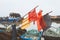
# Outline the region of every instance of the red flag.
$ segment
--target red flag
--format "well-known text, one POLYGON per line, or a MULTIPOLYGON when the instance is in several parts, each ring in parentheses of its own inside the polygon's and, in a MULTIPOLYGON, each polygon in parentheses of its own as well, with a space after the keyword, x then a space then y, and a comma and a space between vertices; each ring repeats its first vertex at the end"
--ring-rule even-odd
POLYGON ((42 10, 40 10, 37 16, 37 21, 38 31, 40 31, 40 30, 45 28, 46 24, 43 18, 42 14, 42 10))
POLYGON ((46 29, 46 25, 47 26, 45 21, 43 17, 43 15, 41 19, 41 24, 40 24, 44 30, 45 27, 46 29))
POLYGON ((33 10, 28 13, 29 22, 30 21, 36 21, 37 19, 36 8, 33 9, 33 10))

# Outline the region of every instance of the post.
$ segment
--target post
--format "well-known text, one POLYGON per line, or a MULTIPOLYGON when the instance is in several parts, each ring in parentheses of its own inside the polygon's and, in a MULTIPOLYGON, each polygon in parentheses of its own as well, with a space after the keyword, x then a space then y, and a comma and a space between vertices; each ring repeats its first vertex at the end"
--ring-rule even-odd
POLYGON ((12 26, 12 40, 17 40, 17 36, 16 25, 14 23, 12 26))
MULTIPOLYGON (((23 18, 27 15, 29 15, 27 14, 31 11, 31 9, 28 13, 23 16, 23 18)), ((33 11, 33 9, 38 7, 40 5, 38 5, 32 9, 33 11)))

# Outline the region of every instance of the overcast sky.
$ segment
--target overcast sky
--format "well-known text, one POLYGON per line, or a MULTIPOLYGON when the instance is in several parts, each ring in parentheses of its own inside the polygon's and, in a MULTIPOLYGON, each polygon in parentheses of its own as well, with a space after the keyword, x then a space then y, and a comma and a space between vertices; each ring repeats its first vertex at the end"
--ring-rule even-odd
MULTIPOLYGON (((10 12, 14 12, 22 14, 20 15, 23 16, 36 6, 38 5, 40 6, 36 8, 38 9, 36 9, 38 13, 39 10, 43 10, 43 14, 44 14, 50 11, 54 11, 49 15, 60 15, 60 8, 59 10, 60 6, 60 0, 0 0, 0 17, 8 16, 10 13, 10 12)), ((34 25, 31 25, 30 29, 29 27, 28 30, 34 28, 35 27, 35 30, 36 28, 37 30, 36 25, 34 27, 34 25)))
POLYGON ((37 13, 40 9, 43 10, 43 14, 48 12, 52 10, 53 12, 49 15, 60 15, 60 8, 59 10, 60 6, 60 0, 0 0, 0 17, 3 16, 1 17, 6 16, 8 16, 10 12, 16 12, 21 14, 21 16, 23 16, 36 6, 39 5, 38 9, 37 7, 37 13))

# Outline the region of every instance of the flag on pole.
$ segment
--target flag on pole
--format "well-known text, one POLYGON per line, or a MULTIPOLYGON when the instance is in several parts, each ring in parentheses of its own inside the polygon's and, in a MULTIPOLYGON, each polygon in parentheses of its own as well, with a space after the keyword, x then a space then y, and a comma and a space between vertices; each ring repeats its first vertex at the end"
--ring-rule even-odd
POLYGON ((46 24, 43 18, 42 14, 42 10, 41 9, 38 13, 37 18, 37 27, 39 32, 40 30, 45 28, 46 26, 46 24))
POLYGON ((29 27, 31 21, 32 22, 33 21, 34 23, 37 19, 36 8, 36 6, 34 9, 29 12, 28 13, 28 17, 23 20, 22 23, 21 29, 25 29, 25 28, 29 27))
POLYGON ((26 19, 22 20, 21 29, 25 29, 29 27, 30 23, 28 19, 29 18, 24 18, 26 19))
POLYGON ((37 19, 36 8, 35 8, 28 13, 28 17, 29 21, 36 21, 37 19))
POLYGON ((22 19, 22 23, 21 26, 22 24, 21 29, 26 29, 28 26, 29 28, 30 22, 37 20, 36 16, 37 18, 36 11, 35 9, 37 8, 35 8, 28 13, 28 17, 23 20, 22 19))
POLYGON ((40 21, 42 16, 42 12, 40 10, 37 16, 37 27, 39 32, 42 28, 40 24, 40 21))
POLYGON ((49 27, 50 28, 52 23, 51 18, 48 12, 47 14, 46 14, 43 16, 44 20, 45 21, 47 26, 45 26, 47 27, 42 30, 46 31, 49 27))

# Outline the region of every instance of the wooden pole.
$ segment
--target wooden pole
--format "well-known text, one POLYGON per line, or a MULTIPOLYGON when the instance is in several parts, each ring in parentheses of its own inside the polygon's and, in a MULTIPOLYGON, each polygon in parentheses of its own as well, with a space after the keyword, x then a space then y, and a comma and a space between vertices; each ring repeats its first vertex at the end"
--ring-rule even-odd
POLYGON ((53 12, 54 11, 51 11, 47 13, 45 14, 49 14, 53 12))
POLYGON ((12 26, 12 40, 17 40, 17 36, 16 25, 14 23, 12 26))
POLYGON ((49 12, 42 16, 45 16, 53 12, 54 11, 51 11, 49 12))
MULTIPOLYGON (((22 17, 23 19, 27 14, 28 16, 28 14, 30 11, 22 17)), ((38 7, 38 5, 35 7, 33 8, 36 8, 38 7)), ((32 8, 32 10, 33 10, 33 9, 32 8)))

